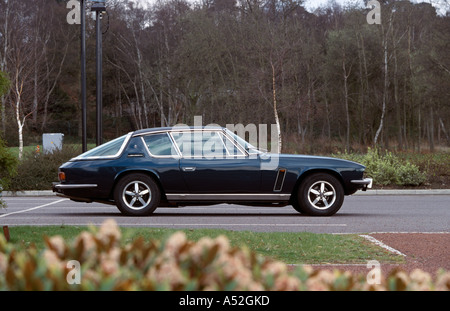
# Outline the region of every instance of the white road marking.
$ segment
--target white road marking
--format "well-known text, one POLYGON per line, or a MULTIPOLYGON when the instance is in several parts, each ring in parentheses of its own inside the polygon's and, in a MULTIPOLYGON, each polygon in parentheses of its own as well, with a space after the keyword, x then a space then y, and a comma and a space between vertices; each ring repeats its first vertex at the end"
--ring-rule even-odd
MULTIPOLYGON (((359 264, 346 264, 332 263, 329 263, 325 264, 309 264, 310 266, 367 266, 367 263, 359 264)), ((304 264, 304 265, 308 265, 308 264, 304 264)))
POLYGON ((4 214, 0 215, 0 218, 3 218, 11 215, 23 213, 34 210, 48 206, 59 203, 63 201, 69 200, 67 199, 62 199, 57 201, 56 201, 45 204, 31 208, 14 212, 4 214))
MULTIPOLYGON (((286 227, 286 226, 293 227, 307 227, 305 226, 316 227, 327 226, 344 227, 348 224, 218 224, 214 224, 183 223, 177 224, 173 223, 169 224, 170 223, 125 223, 117 222, 118 226, 133 226, 137 227, 150 226, 164 227, 175 226, 254 226, 273 226, 277 227, 281 226, 286 227)), ((32 224, 38 226, 55 226, 64 225, 73 226, 86 226, 90 225, 97 226, 101 226, 101 223, 73 223, 56 223, 46 223, 32 224)), ((29 225, 29 223, 20 224, 15 222, 12 226, 29 225)))
POLYGON ((413 231, 409 232, 372 232, 369 234, 450 234, 450 232, 446 231, 448 232, 443 231, 439 232, 418 232, 413 231))
MULTIPOLYGON (((311 226, 315 227, 326 226, 333 226, 344 227, 348 225, 344 224, 235 224, 237 223, 229 224, 217 224, 213 223, 209 224, 207 223, 201 224, 191 223, 193 224, 188 223, 184 224, 174 224, 176 223, 170 224, 165 224, 161 223, 151 224, 146 223, 145 225, 167 226, 220 226, 288 226, 292 227, 301 226, 311 226)), ((124 225, 126 224, 121 224, 124 225)))
POLYGON ((360 235, 360 236, 377 245, 395 254, 400 255, 406 257, 406 255, 395 249, 387 245, 376 239, 371 236, 367 235, 360 235))

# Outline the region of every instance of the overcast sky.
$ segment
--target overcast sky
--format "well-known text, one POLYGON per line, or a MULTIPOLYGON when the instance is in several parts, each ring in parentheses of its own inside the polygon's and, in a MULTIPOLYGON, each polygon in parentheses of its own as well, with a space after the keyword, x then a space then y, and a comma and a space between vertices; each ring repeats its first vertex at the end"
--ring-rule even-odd
MULTIPOLYGON (((358 4, 364 7, 364 0, 304 0, 305 7, 310 11, 314 11, 313 10, 319 7, 324 6, 330 1, 335 1, 341 5, 350 4, 358 4)), ((450 1, 442 0, 413 0, 413 2, 423 2, 432 3, 436 7, 441 8, 441 13, 445 13, 445 7, 448 11, 450 8, 450 1)), ((151 3, 156 0, 134 0, 135 2, 142 3, 151 3)), ((194 1, 202 1, 200 0, 191 0, 194 1)))

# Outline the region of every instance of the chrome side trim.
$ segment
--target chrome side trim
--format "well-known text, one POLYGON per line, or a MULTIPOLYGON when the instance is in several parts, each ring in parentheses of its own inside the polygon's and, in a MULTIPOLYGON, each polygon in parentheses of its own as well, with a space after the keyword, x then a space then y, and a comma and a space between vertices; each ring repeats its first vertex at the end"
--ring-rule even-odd
POLYGON ((235 194, 237 193, 229 194, 171 194, 167 193, 166 196, 169 201, 192 201, 196 200, 205 201, 211 200, 216 201, 226 200, 227 201, 288 201, 292 195, 289 194, 271 194, 273 193, 265 194, 260 193, 256 194, 235 194))
POLYGON ((72 189, 89 188, 95 188, 99 185, 95 184, 56 184, 55 186, 54 184, 54 188, 59 189, 72 189))

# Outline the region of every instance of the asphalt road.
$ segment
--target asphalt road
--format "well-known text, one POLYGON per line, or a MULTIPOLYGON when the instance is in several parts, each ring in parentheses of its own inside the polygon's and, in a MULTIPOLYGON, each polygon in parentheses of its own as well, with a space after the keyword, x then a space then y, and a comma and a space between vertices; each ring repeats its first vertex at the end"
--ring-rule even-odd
POLYGON ((164 227, 169 228, 217 228, 235 230, 300 232, 304 231, 319 233, 362 233, 385 232, 450 232, 450 195, 365 195, 346 197, 342 208, 336 215, 329 217, 312 217, 299 214, 291 206, 281 207, 253 207, 223 204, 211 206, 197 206, 177 208, 158 208, 152 216, 144 217, 127 217, 122 215, 115 206, 92 203, 79 203, 53 196, 49 197, 7 197, 3 198, 9 208, 0 210, 0 226, 35 225, 99 225, 107 218, 114 218, 120 226, 164 227))

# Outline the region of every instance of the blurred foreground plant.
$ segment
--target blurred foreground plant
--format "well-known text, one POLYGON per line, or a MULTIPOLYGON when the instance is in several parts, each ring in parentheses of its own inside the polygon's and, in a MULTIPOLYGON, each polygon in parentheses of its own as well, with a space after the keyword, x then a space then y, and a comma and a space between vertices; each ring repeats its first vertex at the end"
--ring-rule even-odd
POLYGON ((364 276, 338 271, 314 270, 308 266, 300 267, 291 273, 286 264, 254 253, 246 248, 231 247, 227 237, 221 236, 214 239, 205 237, 196 242, 187 240, 184 233, 177 232, 162 241, 145 241, 141 237, 125 245, 121 244, 121 233, 115 221, 107 219, 99 229, 91 229, 91 232, 83 232, 69 244, 60 236, 45 238, 46 248, 40 253, 34 248, 18 251, 0 235, 0 290, 197 290, 273 290, 277 291, 292 290, 450 290, 450 273, 440 272, 434 281, 428 273, 418 270, 409 275, 400 271, 390 275, 378 285, 368 285, 364 276), (69 284, 69 278, 74 268, 69 263, 75 261, 80 263, 79 270, 80 280, 79 284, 69 284))

